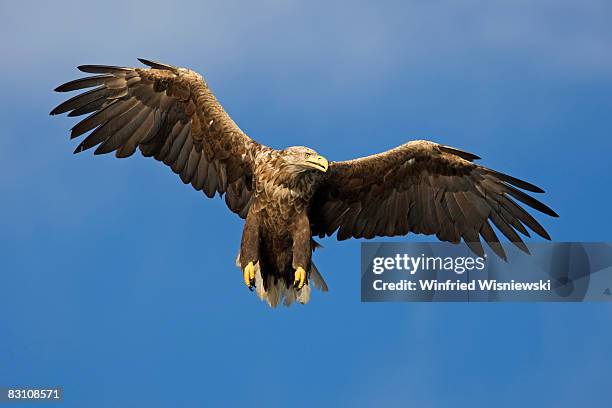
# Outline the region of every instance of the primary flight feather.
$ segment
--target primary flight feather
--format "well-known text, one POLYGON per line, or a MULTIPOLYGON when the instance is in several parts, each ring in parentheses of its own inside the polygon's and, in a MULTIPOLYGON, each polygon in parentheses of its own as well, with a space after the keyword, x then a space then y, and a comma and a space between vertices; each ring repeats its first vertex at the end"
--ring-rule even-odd
POLYGON ((119 158, 131 156, 138 148, 144 156, 151 156, 169 166, 182 180, 212 198, 218 192, 230 209, 246 220, 237 262, 246 285, 272 306, 295 301, 306 303, 310 297, 310 285, 326 292, 327 286, 311 259, 316 244, 312 236, 330 236, 337 232, 337 239, 406 235, 410 232, 434 235, 441 240, 457 243, 463 240, 477 255, 484 255, 481 238, 502 258, 507 258, 492 225, 524 252, 528 250, 518 233, 529 237, 528 228, 546 239, 551 239, 544 228, 518 202, 556 218, 556 213, 547 206, 524 192, 543 193, 541 189, 531 184, 473 163, 479 157, 461 150, 427 141, 412 141, 383 153, 344 162, 330 162, 312 149, 299 146, 278 150, 259 144, 245 134, 225 112, 201 76, 192 70, 140 59, 148 68, 132 68, 96 65, 79 66, 79 70, 96 75, 71 81, 55 89, 60 92, 93 88, 62 103, 51 111, 52 115, 66 113, 70 116, 91 114, 71 128, 71 137, 75 138, 88 133, 76 148, 75 153, 96 147, 94 154, 114 153, 119 158))

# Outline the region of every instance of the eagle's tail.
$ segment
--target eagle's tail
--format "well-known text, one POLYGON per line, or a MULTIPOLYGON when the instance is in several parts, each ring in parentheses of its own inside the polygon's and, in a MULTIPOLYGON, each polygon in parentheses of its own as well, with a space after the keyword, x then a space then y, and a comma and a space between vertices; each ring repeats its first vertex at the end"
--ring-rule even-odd
POLYGON ((324 292, 328 291, 328 287, 320 272, 312 262, 310 271, 308 275, 309 279, 308 284, 304 285, 301 289, 294 288, 293 285, 287 285, 284 279, 276 279, 272 275, 267 276, 267 283, 265 286, 259 265, 257 265, 255 278, 256 292, 259 298, 267 302, 271 307, 275 307, 282 302, 285 306, 289 306, 295 301, 304 304, 309 303, 311 292, 311 286, 324 292))
MULTIPOLYGON (((327 292, 328 288, 327 284, 315 265, 311 262, 311 268, 308 274, 309 279, 307 284, 300 289, 294 288, 291 284, 288 287, 284 279, 278 279, 271 275, 266 276, 267 281, 265 285, 259 262, 255 264, 255 292, 260 299, 267 302, 269 306, 274 308, 282 302, 285 306, 289 306, 295 301, 305 305, 310 300, 311 290, 311 286, 323 292, 327 292)), ((236 264, 240 268, 240 260, 238 255, 236 264)))

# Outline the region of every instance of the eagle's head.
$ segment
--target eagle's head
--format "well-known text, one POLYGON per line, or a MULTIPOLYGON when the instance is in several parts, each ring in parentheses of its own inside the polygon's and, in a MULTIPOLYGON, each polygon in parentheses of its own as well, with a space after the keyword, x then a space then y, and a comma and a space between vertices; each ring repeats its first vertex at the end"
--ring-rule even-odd
POLYGON ((284 150, 283 158, 285 166, 290 168, 294 173, 317 172, 321 172, 325 173, 328 169, 329 164, 327 159, 308 147, 300 146, 293 146, 284 150))

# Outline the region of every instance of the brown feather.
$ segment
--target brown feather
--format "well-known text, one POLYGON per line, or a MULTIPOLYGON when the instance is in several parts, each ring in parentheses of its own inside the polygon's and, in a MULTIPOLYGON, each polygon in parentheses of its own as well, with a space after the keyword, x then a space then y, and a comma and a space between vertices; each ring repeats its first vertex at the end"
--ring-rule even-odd
POLYGON ((505 253, 488 219, 510 240, 522 250, 528 250, 515 231, 528 234, 523 224, 548 239, 546 231, 533 217, 503 194, 508 194, 522 202, 548 215, 556 215, 550 208, 519 190, 515 186, 533 192, 542 192, 537 186, 493 170, 472 163, 478 156, 461 150, 425 141, 410 142, 386 152, 348 161, 331 163, 327 178, 317 190, 311 208, 312 235, 329 235, 339 229, 338 238, 405 235, 411 231, 417 233, 434 234, 441 240, 457 242, 462 238, 476 254, 484 254, 479 235, 489 244, 495 253, 504 259, 505 253), (355 208, 359 208, 359 217, 355 218, 355 208))

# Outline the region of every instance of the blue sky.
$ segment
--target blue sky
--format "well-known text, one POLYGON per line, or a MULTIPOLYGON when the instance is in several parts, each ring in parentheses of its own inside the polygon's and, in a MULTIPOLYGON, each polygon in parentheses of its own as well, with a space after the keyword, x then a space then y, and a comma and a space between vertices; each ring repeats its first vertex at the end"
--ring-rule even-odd
POLYGON ((47 114, 63 98, 50 90, 78 74, 74 66, 89 63, 135 65, 139 56, 195 69, 203 74, 228 112, 249 135, 270 146, 309 145, 332 160, 347 159, 388 149, 411 139, 429 139, 474 152, 484 158, 483 164, 533 182, 548 191, 543 200, 562 216, 542 221, 556 241, 610 241, 610 223, 612 71, 612 3, 605 1, 437 1, 367 2, 313 1, 213 2, 2 2, 0 85, 5 97, 0 114, 0 260, 0 385, 63 385, 68 406, 239 406, 245 404, 309 406, 465 406, 591 406, 607 404, 612 340, 610 304, 361 304, 359 298, 359 241, 324 240, 314 259, 330 285, 329 294, 316 293, 308 306, 271 310, 244 288, 240 271, 233 266, 243 224, 219 199, 207 200, 161 164, 137 156, 127 160, 71 154, 75 146, 66 135, 76 121, 47 114))

